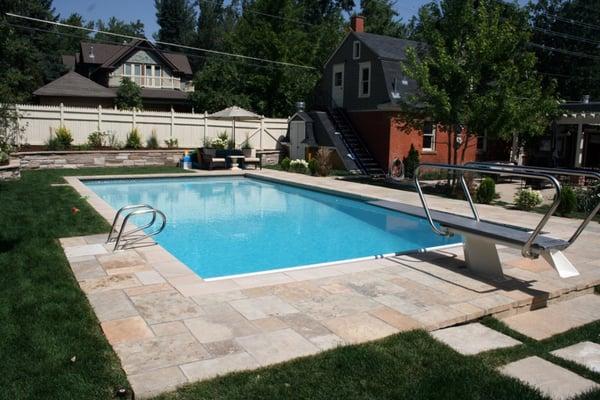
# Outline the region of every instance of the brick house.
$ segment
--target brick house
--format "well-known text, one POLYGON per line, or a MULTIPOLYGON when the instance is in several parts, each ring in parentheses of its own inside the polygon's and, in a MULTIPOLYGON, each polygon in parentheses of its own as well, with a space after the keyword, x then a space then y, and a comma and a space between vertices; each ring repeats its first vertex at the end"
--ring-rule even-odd
POLYGON ((92 107, 113 107, 118 88, 123 78, 127 77, 142 87, 141 94, 144 108, 152 110, 171 110, 186 111, 192 109, 187 95, 194 90, 192 79, 192 71, 188 58, 185 54, 162 51, 146 39, 136 39, 124 44, 109 44, 81 42, 79 50, 75 55, 63 55, 62 60, 68 72, 64 75, 33 92, 40 104, 55 105, 62 103, 69 106, 92 107))
MULTIPOLYGON (((443 131, 432 123, 426 123, 422 131, 409 128, 401 119, 399 101, 419 89, 415 81, 407 77, 403 72, 401 64, 406 58, 406 48, 419 46, 417 42, 373 34, 364 32, 364 17, 354 16, 351 22, 352 31, 348 33, 342 42, 325 64, 323 77, 319 90, 329 109, 343 111, 364 143, 372 157, 384 171, 388 170, 391 163, 397 158, 402 159, 408 154, 411 144, 419 151, 421 162, 433 162, 448 163, 453 148, 449 142, 455 136, 443 131)), ((478 151, 476 137, 461 134, 462 143, 458 148, 458 157, 459 163, 474 161, 478 151)))

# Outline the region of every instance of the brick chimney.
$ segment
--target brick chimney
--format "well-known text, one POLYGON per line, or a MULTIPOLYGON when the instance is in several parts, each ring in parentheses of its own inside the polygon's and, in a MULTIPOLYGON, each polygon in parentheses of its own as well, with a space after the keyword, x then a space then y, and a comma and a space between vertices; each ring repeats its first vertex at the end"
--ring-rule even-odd
POLYGON ((351 18, 351 29, 356 32, 364 32, 364 29, 365 19, 363 16, 359 15, 353 15, 351 18))

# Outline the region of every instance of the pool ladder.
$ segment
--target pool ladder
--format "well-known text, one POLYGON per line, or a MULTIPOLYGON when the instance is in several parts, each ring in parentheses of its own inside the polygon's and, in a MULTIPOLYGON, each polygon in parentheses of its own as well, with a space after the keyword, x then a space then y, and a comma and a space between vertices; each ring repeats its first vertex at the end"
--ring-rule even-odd
POLYGON ((114 218, 110 232, 106 243, 110 243, 115 242, 113 251, 123 250, 134 244, 150 237, 158 235, 164 228, 166 224, 166 217, 164 213, 147 204, 140 204, 136 205, 128 205, 123 207, 118 210, 114 218), (146 215, 144 214, 152 214, 151 220, 143 226, 127 231, 126 232, 125 228, 129 220, 132 216, 146 215), (144 232, 144 230, 155 225, 157 217, 161 219, 160 226, 149 232, 144 232), (117 225, 120 215, 127 212, 119 228, 117 225))

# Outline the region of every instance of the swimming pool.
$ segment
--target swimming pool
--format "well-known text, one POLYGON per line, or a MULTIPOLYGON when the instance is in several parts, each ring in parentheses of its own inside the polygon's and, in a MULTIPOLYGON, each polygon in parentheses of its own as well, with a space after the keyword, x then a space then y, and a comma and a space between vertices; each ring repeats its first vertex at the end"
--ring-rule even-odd
POLYGON ((412 251, 460 242, 460 237, 446 238, 434 235, 426 220, 372 205, 362 201, 278 183, 243 177, 188 177, 177 178, 83 181, 86 185, 116 210, 127 204, 148 204, 164 212, 168 222, 163 232, 154 238, 157 242, 201 277, 206 279, 333 262, 412 251))

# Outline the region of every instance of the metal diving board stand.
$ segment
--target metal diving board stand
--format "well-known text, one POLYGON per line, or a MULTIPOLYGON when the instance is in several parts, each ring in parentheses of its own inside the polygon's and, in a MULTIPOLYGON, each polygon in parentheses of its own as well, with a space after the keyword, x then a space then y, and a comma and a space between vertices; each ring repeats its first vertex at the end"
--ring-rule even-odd
POLYGON ((464 238, 464 251, 466 264, 472 272, 500 279, 504 277, 500 260, 496 246, 498 244, 520 249, 523 257, 535 259, 541 256, 556 270, 560 277, 565 278, 580 275, 577 270, 563 253, 579 236, 600 209, 600 201, 581 223, 569 240, 558 239, 542 234, 542 230, 559 205, 560 201, 561 185, 556 176, 575 176, 592 178, 600 181, 600 173, 582 169, 560 169, 487 163, 470 163, 463 166, 457 165, 424 163, 415 169, 415 183, 423 208, 390 202, 373 202, 378 205, 426 218, 436 234, 443 236, 459 234, 464 238), (554 202, 538 224, 532 231, 517 227, 481 220, 471 197, 464 176, 465 172, 543 179, 550 182, 556 192, 554 202), (473 215, 472 217, 430 210, 420 184, 419 175, 423 168, 429 168, 455 171, 473 215))

